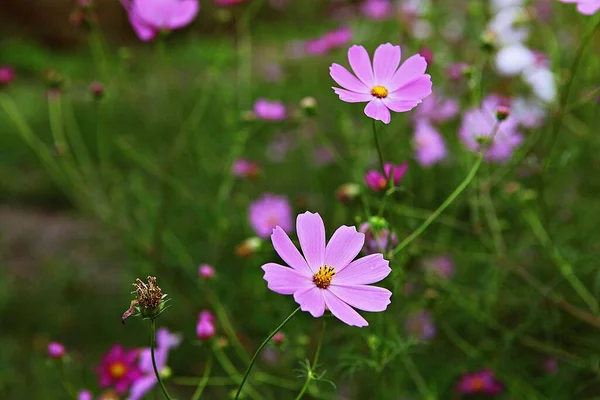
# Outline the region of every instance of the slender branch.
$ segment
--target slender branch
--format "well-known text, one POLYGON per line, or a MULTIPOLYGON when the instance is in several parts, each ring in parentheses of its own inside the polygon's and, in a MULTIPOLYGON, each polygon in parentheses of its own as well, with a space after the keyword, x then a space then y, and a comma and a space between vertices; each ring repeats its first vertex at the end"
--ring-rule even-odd
POLYGON ((210 357, 207 362, 207 364, 202 377, 199 382, 197 388, 192 397, 191 400, 199 400, 203 392, 209 381, 209 378, 212 367, 212 361, 213 361, 212 357, 210 357))
MULTIPOLYGON (((378 154, 381 172, 385 178, 385 171, 383 157, 382 153, 377 134, 376 122, 373 118, 372 122, 373 134, 375 146, 378 154)), ((389 179, 393 181, 393 177, 391 175, 389 179)))
POLYGON ((151 354, 153 369, 158 382, 164 395, 167 400, 172 400, 172 398, 169 394, 161 378, 156 364, 155 355, 155 351, 156 341, 155 337, 156 331, 156 324, 154 319, 151 319, 151 354))
POLYGON ((314 376, 314 371, 317 366, 318 361, 320 354, 323 339, 326 326, 326 321, 327 320, 323 319, 323 324, 317 347, 314 358, 312 364, 308 367, 310 368, 307 374, 305 382, 299 393, 295 399, 296 400, 300 400, 308 388, 309 384, 313 380, 314 376))

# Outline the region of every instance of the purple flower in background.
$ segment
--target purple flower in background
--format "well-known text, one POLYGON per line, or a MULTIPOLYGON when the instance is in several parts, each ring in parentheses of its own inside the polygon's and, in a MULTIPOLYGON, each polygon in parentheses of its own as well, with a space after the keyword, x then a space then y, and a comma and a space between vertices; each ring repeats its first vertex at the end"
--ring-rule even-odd
MULTIPOLYGON (((158 382, 154 372, 152 361, 150 348, 145 348, 140 351, 139 368, 142 374, 132 385, 127 400, 141 400, 158 382)), ((172 334, 165 328, 160 328, 156 334, 156 339, 155 358, 157 370, 161 373, 167 366, 168 353, 174 348, 179 346, 181 342, 181 336, 177 334, 172 334)))
POLYGON ((428 341, 434 338, 436 333, 436 327, 434 323, 430 313, 424 310, 421 310, 410 313, 405 322, 405 330, 411 335, 417 338, 422 341, 428 341))
POLYGON ((509 117, 505 120, 499 123, 496 117, 496 112, 501 103, 500 97, 492 95, 485 99, 481 108, 468 110, 463 115, 462 123, 459 132, 460 137, 467 148, 474 152, 479 152, 485 148, 481 143, 486 141, 491 142, 489 149, 485 155, 485 159, 492 162, 502 163, 507 161, 511 156, 515 148, 520 145, 523 140, 522 136, 517 130, 517 124, 514 118, 509 117), (498 129, 495 128, 498 123, 498 129))
POLYGON ((130 22, 135 32, 140 39, 144 41, 153 40, 160 31, 170 31, 181 28, 191 23, 196 16, 199 10, 199 0, 120 0, 128 14, 130 22))
POLYGON ((428 167, 441 161, 446 158, 447 154, 446 146, 442 136, 427 120, 420 120, 415 123, 415 130, 413 142, 415 147, 415 159, 421 166, 428 167))
POLYGON ((79 392, 77 396, 77 400, 93 400, 93 394, 88 390, 83 390, 79 392))
POLYGON ((446 74, 449 79, 455 80, 459 80, 463 78, 464 76, 465 71, 469 68, 468 64, 464 62, 461 62, 457 63, 449 64, 447 69, 446 74))
POLYGON ((324 37, 308 40, 305 45, 306 47, 306 53, 314 55, 323 55, 327 53, 330 49, 328 42, 326 41, 324 37))
POLYGON ((8 85, 15 79, 16 75, 14 69, 8 66, 0 66, 0 86, 3 86, 8 85))
POLYGON ((203 278, 204 279, 210 279, 214 278, 215 274, 215 270, 214 269, 211 265, 207 264, 203 264, 199 266, 198 271, 199 276, 203 278))
POLYGON ((352 38, 352 31, 350 27, 346 26, 343 26, 339 28, 326 33, 323 37, 330 49, 335 49, 344 46, 348 45, 352 38))
POLYGON ((421 105, 414 110, 413 118, 415 121, 424 120, 440 123, 446 121, 455 117, 459 112, 460 107, 458 101, 450 98, 446 98, 432 93, 431 95, 424 99, 421 105))
POLYGON ((349 63, 356 76, 352 75, 347 69, 338 64, 332 64, 330 68, 330 75, 342 88, 333 87, 334 91, 342 101, 352 103, 369 102, 363 111, 369 117, 387 124, 391 121, 390 110, 396 112, 403 112, 411 110, 430 94, 432 85, 430 75, 424 73, 428 65, 421 55, 413 55, 400 65, 401 55, 400 46, 394 46, 389 43, 378 46, 375 52, 372 65, 368 52, 361 46, 352 46, 348 52, 349 63))
POLYGON ((391 16, 393 10, 393 6, 390 0, 364 0, 360 7, 361 13, 366 17, 375 20, 381 20, 387 18, 391 16))
POLYGON ((462 394, 481 394, 494 395, 500 393, 503 389, 502 384, 496 380, 494 373, 488 369, 484 369, 476 372, 463 374, 456 387, 456 391, 462 394))
POLYGON ((397 186, 406 173, 408 169, 408 163, 404 162, 404 163, 397 165, 390 163, 385 163, 384 168, 385 176, 380 172, 376 170, 369 170, 365 176, 365 182, 372 190, 377 191, 381 191, 387 187, 388 181, 392 175, 393 179, 394 186, 397 186))
POLYGON ((542 364, 542 368, 549 374, 554 374, 558 373, 559 370, 558 361, 556 358, 550 357, 544 360, 542 364))
POLYGON ((258 236, 262 238, 267 238, 277 226, 281 227, 284 231, 289 232, 293 231, 293 224, 292 209, 286 197, 267 193, 251 204, 249 211, 250 224, 258 236))
POLYGON ((232 172, 235 177, 253 179, 257 178, 260 174, 261 169, 259 165, 255 162, 244 159, 237 159, 233 164, 232 168, 232 172))
POLYGON ((257 117, 262 120, 269 121, 280 121, 285 119, 287 115, 286 108, 284 104, 278 101, 271 101, 264 99, 258 99, 254 105, 254 112, 257 117))
POLYGON ((287 154, 294 144, 292 139, 289 133, 282 132, 276 135, 269 143, 266 150, 266 155, 268 159, 272 162, 281 162, 285 159, 287 154))
POLYGON ((216 335, 215 318, 214 314, 207 310, 203 310, 199 315, 198 322, 196 328, 196 335, 199 340, 205 341, 210 339, 216 335))
POLYGON ((558 0, 564 3, 573 3, 577 4, 577 10, 581 13, 587 15, 591 15, 597 12, 600 8, 600 0, 558 0))
POLYGON ((451 258, 447 255, 438 256, 429 258, 422 261, 422 266, 425 272, 435 274, 444 279, 450 279, 454 274, 454 264, 451 258))
POLYGON ((48 345, 47 350, 48 356, 53 359, 61 359, 65 356, 66 352, 65 346, 60 343, 56 342, 50 342, 48 345))
POLYGON ((292 295, 303 311, 307 311, 315 318, 321 317, 327 308, 333 315, 348 325, 362 327, 369 324, 354 308, 370 312, 384 311, 388 306, 392 294, 389 290, 371 285, 382 280, 391 272, 388 261, 380 254, 374 254, 352 261, 363 248, 365 237, 353 227, 342 226, 336 230, 327 244, 324 224, 319 214, 307 212, 297 216, 296 229, 304 257, 298 250, 284 231, 279 226, 274 230, 271 238, 275 250, 289 267, 274 263, 268 263, 262 266, 264 277, 268 284, 268 288, 280 294, 292 295))
POLYGON ((137 364, 139 353, 137 349, 128 350, 117 344, 113 346, 107 354, 102 358, 101 362, 96 371, 99 378, 99 383, 102 388, 113 387, 120 394, 125 393, 136 380, 141 376, 141 372, 137 364))
POLYGON ((372 229, 372 225, 367 222, 363 222, 359 227, 359 231, 365 235, 365 243, 363 247, 363 252, 367 254, 386 253, 394 248, 398 243, 397 235, 394 232, 390 232, 389 228, 385 227, 378 229, 372 229))

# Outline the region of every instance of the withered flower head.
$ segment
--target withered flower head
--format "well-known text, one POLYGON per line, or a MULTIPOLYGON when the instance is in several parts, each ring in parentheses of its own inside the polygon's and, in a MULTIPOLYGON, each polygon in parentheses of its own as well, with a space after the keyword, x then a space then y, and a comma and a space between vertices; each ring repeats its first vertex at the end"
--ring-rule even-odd
POLYGON ((136 299, 132 300, 128 309, 122 316, 122 322, 124 323, 127 318, 134 315, 139 315, 144 319, 156 319, 165 309, 165 305, 168 301, 167 294, 163 294, 162 290, 156 283, 156 277, 147 276, 147 282, 143 282, 141 279, 137 278, 133 285, 136 288, 131 293, 136 295, 136 299))

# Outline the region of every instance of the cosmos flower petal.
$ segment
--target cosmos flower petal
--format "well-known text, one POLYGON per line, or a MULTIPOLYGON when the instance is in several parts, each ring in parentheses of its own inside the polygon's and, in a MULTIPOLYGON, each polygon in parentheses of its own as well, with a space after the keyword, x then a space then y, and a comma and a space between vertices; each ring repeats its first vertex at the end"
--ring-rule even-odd
POLYGON ((389 110, 381 99, 373 98, 365 107, 364 111, 367 116, 376 120, 379 120, 386 124, 389 124, 391 119, 391 115, 389 110))
POLYGON ((289 237, 281 227, 277 226, 273 231, 271 238, 274 247, 276 251, 283 260, 287 264, 298 272, 310 278, 314 273, 309 266, 289 237))
POLYGON ((334 87, 333 88, 335 93, 339 96, 340 100, 350 103, 367 102, 372 100, 373 96, 370 94, 357 93, 334 87))
POLYGON ((156 334, 156 341, 157 347, 161 348, 163 347, 169 350, 180 345, 182 339, 181 334, 171 333, 165 328, 159 328, 156 334))
POLYGON ((425 58, 417 54, 412 56, 405 61, 395 73, 389 82, 387 88, 389 92, 393 92, 409 82, 410 82, 418 78, 425 73, 427 66, 425 58))
POLYGON ((344 67, 335 63, 330 66, 330 75, 334 80, 337 83, 344 88, 350 91, 359 93, 368 94, 370 95, 371 88, 367 87, 363 82, 358 79, 353 75, 344 67))
POLYGON ((297 291, 294 295, 294 299, 300 306, 302 311, 306 311, 310 313, 315 318, 321 317, 324 313, 325 309, 325 302, 323 297, 323 293, 327 292, 313 285, 312 287, 305 289, 297 291))
POLYGON ((187 25, 193 21, 197 14, 199 10, 199 4, 198 0, 179 0, 179 6, 175 8, 173 13, 167 21, 167 28, 172 29, 176 29, 181 28, 187 25))
POLYGON ((393 111, 398 112, 404 112, 409 111, 416 107, 422 100, 406 100, 395 98, 388 96, 388 98, 382 99, 386 107, 393 111))
POLYGON ((332 314, 343 322, 351 326, 363 327, 368 326, 368 322, 357 312, 351 307, 347 304, 341 300, 334 294, 328 290, 323 290, 323 295, 325 300, 325 304, 332 314))
POLYGON ((140 378, 136 380, 130 388, 129 397, 127 397, 127 400, 142 400, 146 394, 152 389, 157 382, 156 378, 153 373, 152 375, 147 375, 140 378))
POLYGON ((400 63, 401 55, 401 50, 400 46, 395 46, 389 43, 379 45, 374 54, 373 65, 375 85, 381 85, 385 87, 396 71, 400 63))
POLYGON ((358 233, 355 227, 341 226, 335 232, 329 241, 326 247, 325 261, 325 265, 334 267, 337 272, 344 269, 359 253, 364 245, 365 237, 363 233, 358 233))
POLYGON ((360 310, 371 312, 378 312, 386 310, 391 301, 390 300, 392 293, 387 289, 375 286, 365 285, 340 285, 332 283, 332 285, 327 288, 341 300, 351 306, 360 310))
POLYGON ((280 294, 289 295, 293 294, 299 290, 305 289, 314 286, 311 279, 295 270, 275 263, 268 263, 262 266, 263 271, 265 272, 263 277, 268 283, 268 288, 273 291, 280 294))
POLYGON ((365 48, 362 46, 354 45, 349 49, 348 53, 348 57, 350 65, 352 69, 356 75, 367 87, 372 88, 374 85, 374 80, 373 71, 369 55, 365 48))
POLYGON ((334 284, 362 284, 371 284, 381 281, 391 273, 391 269, 389 266, 389 261, 385 260, 382 254, 373 254, 358 259, 352 262, 347 266, 335 274, 334 284))
POLYGON ((320 267, 324 265, 325 255, 325 230, 323 221, 321 217, 318 213, 311 213, 307 211, 303 214, 298 215, 296 224, 296 228, 301 247, 305 258, 308 264, 313 271, 317 271, 320 267))
POLYGON ((432 84, 430 75, 425 74, 409 82, 408 82, 396 90, 393 94, 394 98, 410 100, 419 100, 419 103, 424 98, 430 95, 432 91, 432 84))

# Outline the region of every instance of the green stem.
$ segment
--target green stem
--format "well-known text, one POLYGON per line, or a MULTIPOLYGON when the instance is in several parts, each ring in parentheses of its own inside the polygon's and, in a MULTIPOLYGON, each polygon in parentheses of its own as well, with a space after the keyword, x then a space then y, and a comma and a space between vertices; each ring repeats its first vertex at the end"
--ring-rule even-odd
POLYGON ((413 381, 417 387, 423 399, 430 400, 435 398, 429 390, 425 381, 411 357, 407 353, 403 358, 403 362, 408 373, 410 377, 413 381))
POLYGON ((61 359, 60 361, 59 372, 60 379, 63 386, 65 390, 69 395, 70 398, 77 399, 78 397, 77 392, 73 385, 71 383, 66 377, 66 374, 64 368, 64 363, 61 359))
POLYGON ((257 350, 253 356, 246 370, 242 380, 235 396, 235 400, 238 400, 241 393, 243 387, 253 366, 264 347, 268 344, 272 337, 284 327, 299 310, 300 312, 300 307, 298 307, 273 331, 271 333, 262 343, 257 350))
MULTIPOLYGON (((237 386, 241 383, 242 377, 238 372, 236 368, 231 361, 227 356, 223 350, 223 349, 217 346, 213 346, 213 353, 223 369, 231 378, 237 386)), ((250 398, 255 400, 259 400, 263 398, 249 383, 247 389, 247 393, 250 398)))
POLYGON ((209 381, 209 378, 212 367, 212 357, 208 359, 206 367, 204 371, 203 375, 198 384, 198 386, 191 399, 192 400, 199 400, 203 392, 209 381))
MULTIPOLYGON (((379 160, 381 171, 381 172, 385 178, 386 177, 384 165, 384 161, 382 153, 377 134, 376 122, 377 121, 373 119, 372 124, 374 141, 376 149, 378 153, 379 160)), ((393 180, 391 175, 389 180, 393 180)))
POLYGON ((306 379, 304 384, 300 391, 295 400, 300 400, 306 391, 314 375, 314 371, 317 366, 318 361, 320 354, 323 339, 326 326, 326 321, 324 318, 322 328, 314 358, 312 364, 310 365, 310 369, 307 373, 306 379))
POLYGON ((164 395, 167 400, 172 400, 172 398, 169 394, 161 378, 156 364, 155 356, 155 352, 156 340, 155 342, 156 326, 155 321, 153 318, 151 321, 151 354, 153 369, 158 382, 164 395))

